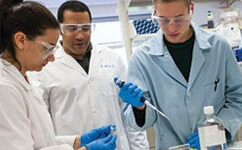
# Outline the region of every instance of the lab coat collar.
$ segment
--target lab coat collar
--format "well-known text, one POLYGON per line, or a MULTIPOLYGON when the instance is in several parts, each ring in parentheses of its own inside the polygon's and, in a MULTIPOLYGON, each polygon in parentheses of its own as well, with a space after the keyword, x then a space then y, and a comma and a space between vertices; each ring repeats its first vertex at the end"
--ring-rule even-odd
POLYGON ((200 71, 205 61, 205 58, 202 51, 204 50, 208 50, 212 47, 211 46, 208 41, 211 35, 203 33, 207 31, 202 30, 197 27, 192 23, 191 25, 194 30, 195 34, 195 37, 192 63, 191 68, 189 80, 189 82, 187 82, 181 73, 176 72, 180 72, 176 65, 175 64, 172 58, 169 54, 168 50, 163 41, 163 35, 161 31, 161 30, 147 43, 147 47, 149 44, 148 52, 152 55, 162 56, 164 61, 163 66, 164 64, 164 70, 171 76, 184 86, 189 88, 187 89, 190 90, 200 71), (158 43, 159 44, 155 44, 153 43, 158 43))
POLYGON ((101 48, 97 48, 97 45, 93 44, 92 45, 91 55, 89 69, 89 73, 87 74, 83 68, 78 64, 74 58, 65 52, 62 46, 61 45, 55 55, 56 59, 57 62, 58 60, 62 63, 70 68, 75 69, 73 70, 78 70, 85 76, 87 76, 96 71, 97 70, 93 69, 93 66, 96 66, 101 63, 102 59, 102 57, 100 57, 102 50, 101 48))
POLYGON ((158 55, 156 56, 163 55, 164 55, 164 50, 165 46, 163 40, 163 34, 161 30, 159 30, 154 37, 152 37, 149 41, 144 44, 144 47, 148 47, 149 49, 148 53, 152 55, 158 55), (153 44, 156 43, 158 44, 153 44))
POLYGON ((211 48, 211 44, 208 42, 211 35, 207 34, 201 34, 208 31, 206 31, 201 29, 201 27, 196 26, 195 23, 192 22, 191 25, 194 30, 195 34, 195 42, 196 42, 198 43, 198 47, 202 50, 207 50, 211 48), (201 36, 202 35, 204 36, 201 36))
MULTIPOLYGON (((73 59, 72 57, 65 52, 63 47, 62 46, 61 44, 55 55, 55 58, 58 59, 59 59, 67 55, 73 59)), ((96 49, 97 45, 93 44, 92 45, 91 53, 95 52, 96 53, 100 53, 101 51, 102 50, 97 48, 96 49)))
POLYGON ((88 76, 87 75, 85 71, 75 59, 64 51, 64 48, 61 46, 60 46, 55 55, 56 61, 56 62, 60 62, 61 63, 69 68, 80 71, 84 76, 88 76))
MULTIPOLYGON (((150 47, 152 44, 152 48, 150 50, 149 48, 149 53, 153 55, 164 55, 165 51, 167 50, 166 46, 163 41, 163 34, 161 30, 161 28, 152 39, 147 42, 148 43, 143 45, 146 46, 150 47), (158 41, 158 44, 155 44, 153 43, 157 43, 158 41)), ((204 50, 206 50, 210 48, 211 46, 208 40, 210 37, 211 36, 207 34, 203 34, 203 36, 201 36, 201 33, 207 31, 202 30, 193 23, 191 23, 191 27, 194 29, 195 35, 195 42, 199 43, 198 44, 199 49, 204 50)))

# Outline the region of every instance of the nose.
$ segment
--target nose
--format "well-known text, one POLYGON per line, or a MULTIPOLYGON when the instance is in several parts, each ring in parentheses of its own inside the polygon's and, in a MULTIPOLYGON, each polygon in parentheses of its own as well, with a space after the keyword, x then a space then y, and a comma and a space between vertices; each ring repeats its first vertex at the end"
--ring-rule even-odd
POLYGON ((176 24, 175 26, 174 22, 170 22, 167 26, 167 29, 171 32, 175 32, 177 29, 176 24))
POLYGON ((84 37, 84 35, 82 31, 80 30, 78 30, 77 33, 76 38, 79 39, 83 39, 84 37))

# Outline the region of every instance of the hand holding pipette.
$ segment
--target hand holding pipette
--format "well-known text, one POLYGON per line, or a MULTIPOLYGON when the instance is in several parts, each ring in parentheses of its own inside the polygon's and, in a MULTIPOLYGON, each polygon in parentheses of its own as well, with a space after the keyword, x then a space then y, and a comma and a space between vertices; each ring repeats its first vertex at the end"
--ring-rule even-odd
POLYGON ((125 82, 120 80, 117 79, 119 78, 114 78, 114 80, 115 84, 121 88, 119 95, 123 100, 125 102, 132 105, 134 107, 141 107, 145 105, 145 104, 153 109, 168 120, 170 121, 170 120, 165 114, 160 111, 147 100, 143 97, 141 89, 136 86, 138 85, 132 85, 134 84, 130 83, 125 84, 125 82))

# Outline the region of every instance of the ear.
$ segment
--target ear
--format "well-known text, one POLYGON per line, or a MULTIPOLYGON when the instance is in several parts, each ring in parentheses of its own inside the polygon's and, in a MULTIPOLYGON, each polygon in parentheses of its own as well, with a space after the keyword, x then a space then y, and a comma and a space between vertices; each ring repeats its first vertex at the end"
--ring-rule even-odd
POLYGON ((16 33, 15 33, 14 37, 14 41, 18 49, 19 48, 20 50, 24 49, 26 43, 25 40, 27 39, 26 35, 22 32, 18 32, 16 33))
POLYGON ((153 11, 153 15, 156 15, 156 9, 154 7, 153 11))
POLYGON ((194 2, 191 2, 190 5, 190 10, 193 15, 194 12, 194 2))

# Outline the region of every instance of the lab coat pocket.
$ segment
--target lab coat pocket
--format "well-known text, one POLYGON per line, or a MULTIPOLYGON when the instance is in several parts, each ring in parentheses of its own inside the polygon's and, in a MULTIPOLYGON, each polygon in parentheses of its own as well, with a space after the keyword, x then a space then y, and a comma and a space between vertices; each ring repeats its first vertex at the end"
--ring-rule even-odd
POLYGON ((215 83, 212 83, 205 85, 205 90, 206 106, 211 105, 215 106, 220 105, 223 103, 224 97, 224 91, 223 84, 220 82, 216 83, 216 80, 215 83))

